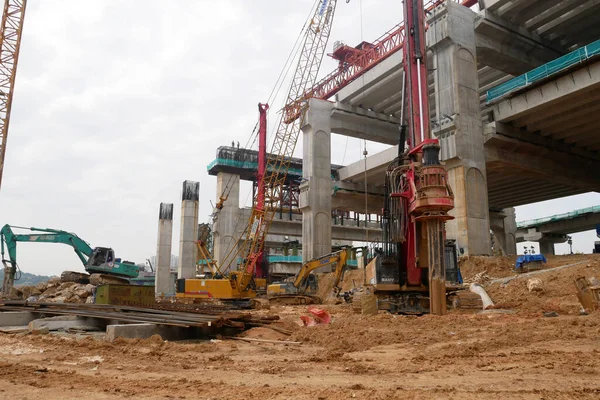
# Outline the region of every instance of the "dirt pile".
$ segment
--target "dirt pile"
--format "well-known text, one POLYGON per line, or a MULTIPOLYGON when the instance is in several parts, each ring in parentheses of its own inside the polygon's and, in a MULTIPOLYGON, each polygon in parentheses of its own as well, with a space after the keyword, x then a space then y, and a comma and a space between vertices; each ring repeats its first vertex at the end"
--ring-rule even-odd
POLYGON ((11 299, 18 299, 43 302, 72 303, 83 303, 90 302, 95 286, 90 284, 80 284, 72 282, 61 282, 60 278, 51 278, 49 281, 40 283, 34 286, 22 286, 14 287, 11 293, 11 299))
MULTIPOLYGON (((359 287, 363 285, 364 277, 364 271, 360 269, 350 269, 346 270, 340 283, 341 291, 342 292, 348 291, 356 287, 359 287)), ((324 273, 318 274, 319 289, 317 294, 321 299, 325 300, 333 294, 333 288, 335 280, 335 273, 324 273)))
MULTIPOLYGON (((467 282, 472 282, 477 274, 486 275, 492 278, 502 278, 516 275, 515 266, 517 256, 465 256, 459 258, 459 264, 463 278, 467 282)), ((596 260, 600 260, 600 255, 594 254, 575 254, 573 255, 567 255, 547 256, 547 263, 543 265, 543 269, 548 269, 580 262, 592 262, 596 260)))
MULTIPOLYGON (((574 282, 578 277, 600 277, 600 257, 594 257, 586 261, 581 259, 578 264, 558 270, 543 271, 532 276, 541 280, 543 287, 543 291, 529 291, 527 282, 533 277, 525 274, 505 283, 498 281, 488 284, 485 288, 494 302, 496 308, 509 308, 525 313, 537 313, 554 311, 560 314, 578 315, 581 306, 576 295, 577 291, 574 282)), ((575 264, 570 260, 565 265, 575 264)))
POLYGON ((459 266, 464 280, 470 282, 476 281, 475 276, 479 274, 484 275, 484 273, 493 278, 496 278, 510 276, 515 274, 514 268, 516 260, 516 256, 464 256, 459 258, 459 266))

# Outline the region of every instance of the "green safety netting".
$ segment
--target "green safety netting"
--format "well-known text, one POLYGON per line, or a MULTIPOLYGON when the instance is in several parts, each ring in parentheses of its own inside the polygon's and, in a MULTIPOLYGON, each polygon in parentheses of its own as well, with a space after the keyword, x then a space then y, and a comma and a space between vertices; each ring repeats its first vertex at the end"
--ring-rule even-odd
POLYGON ((600 205, 598 206, 594 206, 581 209, 565 213, 555 215, 547 217, 535 219, 524 221, 517 223, 517 228, 519 229, 532 227, 556 221, 572 219, 586 214, 593 213, 600 213, 600 205))
POLYGON ((600 39, 584 47, 578 49, 530 71, 520 76, 514 78, 487 91, 487 97, 486 102, 489 103, 526 86, 530 85, 579 63, 586 61, 595 56, 600 55, 600 39))
MULTIPOLYGON (((302 256, 298 255, 297 256, 289 255, 291 256, 277 255, 268 255, 268 263, 302 263, 302 256)), ((357 260, 347 260, 347 265, 352 266, 357 266, 357 260)), ((241 258, 237 259, 238 264, 242 262, 241 258)))

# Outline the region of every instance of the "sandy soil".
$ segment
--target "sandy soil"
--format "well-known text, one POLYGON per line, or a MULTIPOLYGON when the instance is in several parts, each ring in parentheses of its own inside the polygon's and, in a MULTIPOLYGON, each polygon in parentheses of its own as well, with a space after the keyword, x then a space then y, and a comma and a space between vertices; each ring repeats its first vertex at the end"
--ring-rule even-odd
MULTIPOLYGON (((516 280, 503 287, 497 283, 486 287, 494 300, 516 311, 514 315, 497 311, 487 314, 452 311, 448 316, 401 316, 382 313, 376 316, 355 315, 348 305, 323 305, 333 316, 332 324, 307 327, 298 326, 299 316, 306 315, 307 307, 284 306, 256 312, 279 314, 282 320, 277 325, 293 332, 290 336, 262 327, 247 331, 243 336, 250 338, 302 342, 298 345, 251 343, 235 340, 178 343, 166 342, 159 337, 142 340, 119 340, 114 343, 105 342, 102 338, 49 335, 0 335, 0 398, 21 399, 110 399, 133 398, 158 399, 427 399, 600 399, 600 312, 579 316, 577 304, 572 304, 574 296, 573 276, 579 274, 600 275, 600 259, 587 256, 584 263, 560 272, 541 274, 547 291, 541 295, 529 294, 524 281, 516 280), (554 318, 543 317, 541 313, 549 308, 561 314, 554 318)), ((557 264, 573 262, 566 258, 557 264)), ((475 268, 469 274, 480 272, 475 268)))

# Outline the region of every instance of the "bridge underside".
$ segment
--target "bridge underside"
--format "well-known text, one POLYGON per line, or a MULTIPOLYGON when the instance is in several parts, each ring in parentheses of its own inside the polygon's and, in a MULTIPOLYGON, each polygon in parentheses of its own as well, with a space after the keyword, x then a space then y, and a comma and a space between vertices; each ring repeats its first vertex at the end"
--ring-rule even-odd
POLYGON ((591 191, 600 191, 600 134, 597 115, 600 109, 600 61, 581 66, 547 82, 539 84, 493 106, 493 116, 495 121, 487 125, 485 133, 486 141, 486 153, 490 206, 500 208, 525 204, 591 191))

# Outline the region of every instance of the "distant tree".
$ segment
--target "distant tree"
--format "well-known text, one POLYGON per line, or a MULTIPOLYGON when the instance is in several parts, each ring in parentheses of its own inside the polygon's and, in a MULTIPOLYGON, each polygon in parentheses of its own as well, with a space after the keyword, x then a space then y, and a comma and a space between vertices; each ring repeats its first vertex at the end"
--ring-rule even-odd
MULTIPOLYGON (((31 274, 32 273, 20 272, 20 279, 15 281, 15 286, 33 286, 39 283, 48 281, 53 276, 47 276, 31 274)), ((4 275, 4 271, 0 269, 0 283, 3 279, 4 275)), ((19 275, 16 276, 19 277, 19 275)))

